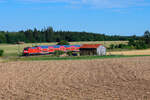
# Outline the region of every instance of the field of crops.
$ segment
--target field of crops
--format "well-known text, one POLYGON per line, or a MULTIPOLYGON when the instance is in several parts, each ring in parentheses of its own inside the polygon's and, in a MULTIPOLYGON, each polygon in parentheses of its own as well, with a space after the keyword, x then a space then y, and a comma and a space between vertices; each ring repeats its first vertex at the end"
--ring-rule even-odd
POLYGON ((62 61, 64 60, 58 61, 20 61, 16 62, 0 63, 0 100, 150 100, 150 57, 137 57, 133 58, 128 58, 108 59, 86 60, 72 60, 62 61))
POLYGON ((144 50, 136 50, 122 51, 112 51, 114 52, 110 51, 112 52, 107 52, 107 55, 150 55, 150 49, 146 49, 144 50))

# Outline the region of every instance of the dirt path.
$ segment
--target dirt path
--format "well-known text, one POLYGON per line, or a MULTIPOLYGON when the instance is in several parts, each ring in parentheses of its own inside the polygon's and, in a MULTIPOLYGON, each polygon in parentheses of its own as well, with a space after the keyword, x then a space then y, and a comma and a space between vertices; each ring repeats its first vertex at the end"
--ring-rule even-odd
POLYGON ((113 59, 85 60, 63 61, 50 61, 18 62, 0 63, 0 100, 150 100, 150 57, 139 57, 137 58, 129 58, 113 59))

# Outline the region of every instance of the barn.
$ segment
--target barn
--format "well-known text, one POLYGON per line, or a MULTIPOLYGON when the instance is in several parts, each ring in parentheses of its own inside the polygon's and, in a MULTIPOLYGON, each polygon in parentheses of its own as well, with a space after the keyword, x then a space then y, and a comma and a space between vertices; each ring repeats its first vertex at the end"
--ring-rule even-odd
POLYGON ((83 44, 84 45, 81 45, 80 49, 80 53, 81 57, 83 55, 97 55, 101 56, 106 55, 106 48, 101 44, 83 44))

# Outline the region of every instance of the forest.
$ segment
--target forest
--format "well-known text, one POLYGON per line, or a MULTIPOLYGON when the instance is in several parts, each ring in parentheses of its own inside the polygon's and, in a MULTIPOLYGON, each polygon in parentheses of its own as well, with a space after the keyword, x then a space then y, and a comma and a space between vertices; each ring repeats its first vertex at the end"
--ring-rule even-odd
POLYGON ((96 33, 84 32, 80 32, 64 31, 54 31, 52 27, 47 27, 49 28, 44 28, 40 30, 39 30, 35 28, 33 29, 23 30, 16 32, 0 31, 0 43, 6 43, 13 44, 19 42, 32 43, 36 43, 36 42, 40 43, 45 42, 60 42, 61 40, 70 41, 68 42, 79 41, 127 41, 131 39, 138 40, 142 37, 138 36, 135 35, 133 36, 128 36, 108 35, 96 33))

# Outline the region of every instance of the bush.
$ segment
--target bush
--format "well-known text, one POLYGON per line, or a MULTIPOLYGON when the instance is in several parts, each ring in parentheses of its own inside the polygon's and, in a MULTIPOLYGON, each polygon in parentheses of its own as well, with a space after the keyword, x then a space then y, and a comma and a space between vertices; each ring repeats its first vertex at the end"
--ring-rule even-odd
POLYGON ((68 56, 72 56, 73 54, 73 52, 72 51, 68 51, 67 54, 68 56))
POLYGON ((128 47, 126 46, 128 45, 123 44, 119 44, 118 47, 119 48, 123 49, 128 47))
POLYGON ((135 48, 138 49, 147 49, 149 47, 142 41, 137 41, 136 44, 135 48))
MULTIPOLYGON (((116 45, 112 44, 110 45, 110 49, 135 49, 136 47, 132 45, 120 44, 116 45)), ((136 43, 135 42, 135 44, 136 44, 136 43)), ((140 45, 140 47, 141 47, 141 46, 140 45)), ((139 48, 139 47, 138 46, 138 48, 139 48)))
POLYGON ((0 56, 2 56, 4 52, 4 50, 0 50, 0 56))
POLYGON ((63 40, 58 43, 56 44, 59 45, 70 45, 68 41, 63 40))
POLYGON ((119 45, 115 45, 114 48, 119 48, 119 45))
POLYGON ((135 46, 136 44, 137 43, 133 40, 135 39, 129 39, 128 45, 131 46, 135 46))
POLYGON ((130 49, 135 49, 135 47, 133 46, 126 45, 126 47, 124 48, 128 49, 132 50, 130 49))
POLYGON ((114 43, 113 45, 112 43, 110 46, 110 49, 114 49, 115 47, 114 43))
POLYGON ((121 49, 125 49, 130 47, 129 46, 125 44, 120 44, 116 45, 112 44, 110 45, 110 49, 119 49, 117 48, 121 49))
POLYGON ((65 53, 63 52, 65 51, 63 51, 58 50, 54 52, 54 55, 59 56, 65 53))

